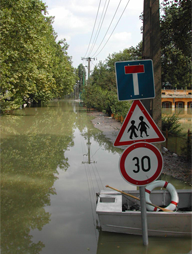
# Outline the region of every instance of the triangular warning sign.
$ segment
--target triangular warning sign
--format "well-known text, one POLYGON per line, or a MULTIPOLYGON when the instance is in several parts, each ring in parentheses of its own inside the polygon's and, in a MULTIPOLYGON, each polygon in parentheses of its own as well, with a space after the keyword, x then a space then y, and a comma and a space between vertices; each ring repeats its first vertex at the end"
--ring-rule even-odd
POLYGON ((114 143, 114 146, 126 146, 131 144, 137 142, 143 141, 151 143, 164 142, 165 138, 152 118, 149 114, 144 106, 139 100, 135 100, 132 104, 120 130, 118 135, 114 143))

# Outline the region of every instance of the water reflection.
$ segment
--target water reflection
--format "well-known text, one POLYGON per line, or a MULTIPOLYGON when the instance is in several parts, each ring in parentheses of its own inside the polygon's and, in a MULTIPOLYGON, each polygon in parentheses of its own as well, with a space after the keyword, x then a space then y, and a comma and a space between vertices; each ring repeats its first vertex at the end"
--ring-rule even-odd
MULTIPOLYGON (((1 203, 1 224, 2 238, 1 249, 3 254, 16 254, 34 253, 38 254, 67 253, 90 253, 94 254, 98 251, 102 251, 98 242, 98 232, 96 228, 97 220, 95 209, 96 192, 100 191, 107 184, 120 189, 135 189, 135 187, 128 184, 119 174, 118 163, 122 150, 114 146, 101 132, 94 128, 90 120, 92 116, 87 116, 86 110, 72 101, 51 102, 49 107, 35 108, 28 108, 16 111, 14 115, 1 117, 1 203)), ((137 239, 142 243, 142 238, 131 238, 129 249, 138 244, 137 239)), ((123 238, 119 238, 116 243, 119 247, 123 238)), ((110 253, 110 245, 106 251, 100 253, 110 253)))
MULTIPOLYGON (((90 150, 91 143, 99 142, 99 146, 104 146, 106 150, 115 152, 119 150, 108 141, 104 137, 98 130, 94 129, 86 112, 82 107, 77 107, 74 102, 67 101, 51 102, 49 107, 35 108, 28 108, 16 111, 14 115, 3 116, 1 120, 1 204, 2 202, 1 215, 2 240, 1 249, 4 254, 21 253, 41 253, 46 246, 44 242, 40 240, 34 242, 31 234, 31 230, 42 230, 45 225, 50 223, 51 219, 51 214, 46 207, 51 205, 51 199, 58 193, 54 186, 59 176, 59 172, 66 172, 70 167, 69 161, 67 153, 70 148, 74 146, 74 135, 78 128, 84 140, 87 141, 89 150, 89 160, 91 155, 90 150)), ((71 208, 75 205, 70 204, 71 208)), ((95 191, 94 193, 94 201, 95 199, 95 191)))
POLYGON ((107 254, 105 253, 115 254, 119 253, 124 254, 134 254, 132 253, 147 254, 187 254, 190 252, 191 248, 191 239, 183 238, 172 238, 150 237, 149 240, 149 245, 147 246, 143 246, 142 236, 136 236, 121 234, 112 233, 104 232, 100 232, 99 237, 98 245, 97 254, 107 254))
POLYGON ((1 124, 2 129, 1 138, 1 220, 2 242, 1 248, 3 253, 7 254, 18 253, 40 253, 45 244, 41 241, 33 243, 30 233, 30 229, 35 229, 42 230, 43 226, 50 222, 50 213, 45 211, 44 207, 50 205, 50 196, 57 194, 53 185, 58 176, 57 167, 65 171, 69 168, 68 160, 65 156, 65 152, 69 146, 73 146, 73 136, 72 127, 74 120, 73 114, 66 118, 65 125, 63 127, 62 114, 62 108, 58 108, 58 110, 53 112, 46 110, 40 114, 38 113, 43 109, 40 108, 36 109, 28 109, 24 111, 18 111, 23 115, 7 116, 3 117, 1 124))
MULTIPOLYGON (((166 142, 165 141, 162 145, 168 148, 170 151, 175 153, 179 155, 183 155, 183 150, 186 146, 187 144, 187 140, 188 130, 192 131, 192 108, 188 108, 186 111, 184 108, 177 108, 174 110, 173 110, 170 108, 162 108, 162 115, 165 116, 171 115, 174 113, 176 113, 178 115, 179 119, 179 123, 182 130, 182 135, 181 137, 177 137, 169 135, 168 136, 166 142)), ((165 132, 164 135, 166 135, 165 132)))
POLYGON ((180 108, 173 109, 171 108, 162 108, 162 114, 170 115, 171 114, 175 114, 173 113, 180 115, 182 117, 184 116, 186 118, 190 118, 192 114, 192 108, 186 108, 188 109, 180 108))

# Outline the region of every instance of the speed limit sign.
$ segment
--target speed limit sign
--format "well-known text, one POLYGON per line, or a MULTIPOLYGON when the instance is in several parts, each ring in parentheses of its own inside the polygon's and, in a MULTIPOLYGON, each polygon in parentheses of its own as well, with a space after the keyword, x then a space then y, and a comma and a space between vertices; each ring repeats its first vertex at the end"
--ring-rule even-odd
POLYGON ((124 151, 120 159, 120 163, 119 164, 121 173, 125 180, 134 185, 141 186, 147 185, 157 179, 158 177, 161 173, 163 166, 163 161, 162 156, 159 150, 153 145, 149 143, 144 142, 140 142, 131 145, 124 151))

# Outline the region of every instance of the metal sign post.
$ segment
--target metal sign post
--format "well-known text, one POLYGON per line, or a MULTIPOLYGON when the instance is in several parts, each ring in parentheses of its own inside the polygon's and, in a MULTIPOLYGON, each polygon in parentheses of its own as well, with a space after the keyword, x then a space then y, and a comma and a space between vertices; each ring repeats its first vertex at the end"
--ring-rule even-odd
POLYGON ((142 230, 143 243, 146 247, 148 244, 148 235, 147 218, 146 208, 145 191, 145 187, 141 186, 139 188, 140 194, 140 198, 141 210, 141 214, 142 230))
POLYGON ((149 143, 143 142, 138 142, 131 145, 122 153, 119 164, 121 174, 125 180, 134 185, 140 186, 139 188, 140 194, 141 216, 142 229, 143 243, 145 246, 148 245, 148 238, 147 215, 146 209, 145 190, 145 185, 149 184, 158 178, 161 173, 163 165, 163 161, 162 156, 159 150, 153 145, 149 143))

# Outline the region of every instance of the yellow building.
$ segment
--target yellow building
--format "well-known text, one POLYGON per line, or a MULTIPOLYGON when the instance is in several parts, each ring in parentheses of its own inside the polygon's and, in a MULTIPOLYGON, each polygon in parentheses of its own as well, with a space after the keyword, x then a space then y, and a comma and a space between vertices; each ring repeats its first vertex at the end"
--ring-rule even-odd
POLYGON ((178 90, 166 89, 162 89, 161 92, 161 96, 162 108, 172 108, 173 112, 176 108, 184 108, 184 109, 186 112, 188 108, 192 108, 192 90, 178 90))

